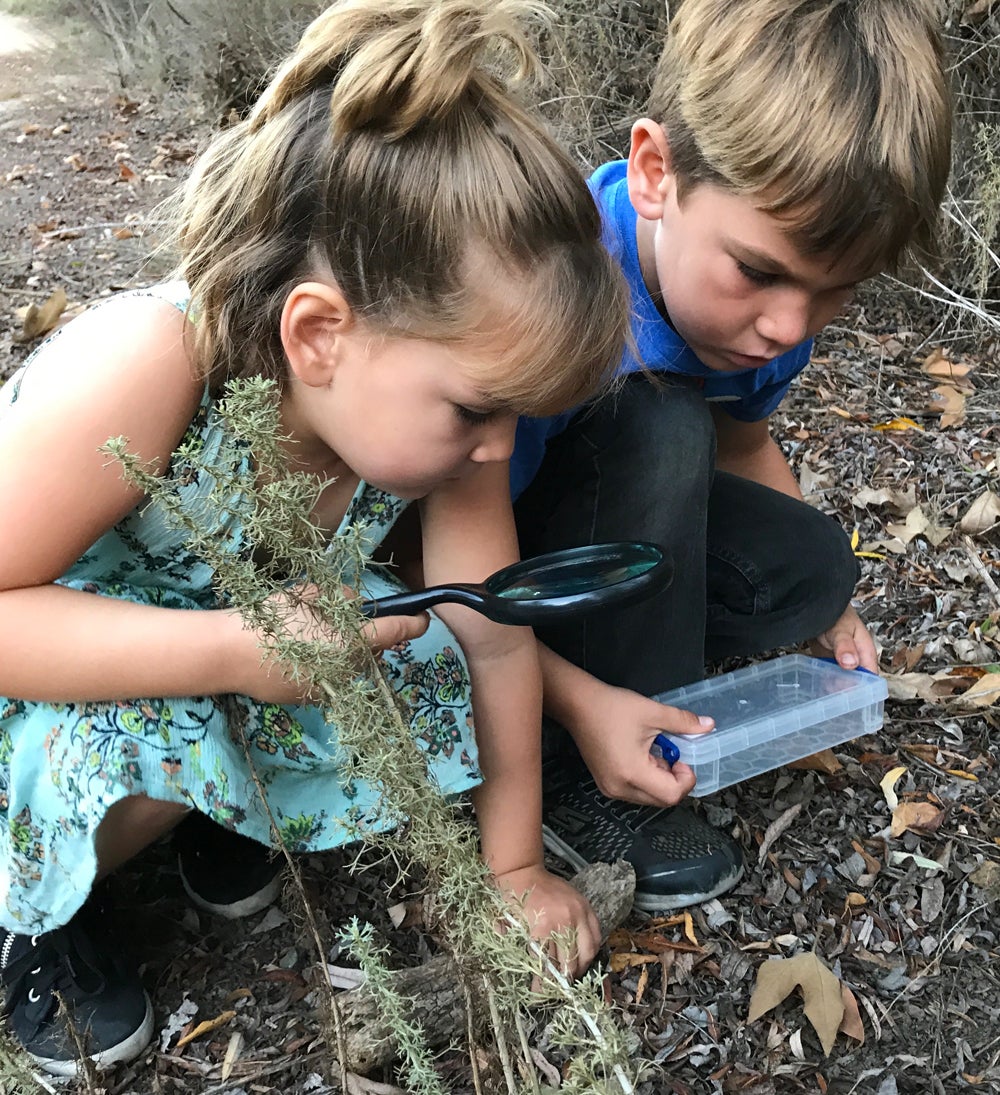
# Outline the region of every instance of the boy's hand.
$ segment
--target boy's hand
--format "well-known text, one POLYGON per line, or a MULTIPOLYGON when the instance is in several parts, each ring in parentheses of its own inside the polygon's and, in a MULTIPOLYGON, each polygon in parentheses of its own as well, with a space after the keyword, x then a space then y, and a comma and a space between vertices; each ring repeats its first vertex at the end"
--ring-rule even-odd
POLYGON ((811 645, 813 653, 823 657, 833 657, 841 667, 852 670, 861 667, 875 674, 879 673, 877 652, 873 641, 864 624, 853 606, 849 606, 832 627, 817 637, 811 645))
POLYGON ((606 796, 642 805, 671 806, 683 799, 696 784, 692 768, 680 761, 672 766, 648 752, 658 732, 698 734, 711 730, 714 721, 664 704, 627 689, 603 685, 584 714, 567 726, 600 791, 606 796))
POLYGON ((509 902, 526 921, 532 937, 547 947, 550 958, 556 967, 567 976, 576 977, 584 973, 594 958, 601 944, 600 925, 589 903, 584 896, 566 881, 549 873, 540 865, 531 865, 496 876, 496 882, 509 902), (568 947, 566 939, 552 939, 553 933, 562 933, 575 932, 575 940, 568 947))

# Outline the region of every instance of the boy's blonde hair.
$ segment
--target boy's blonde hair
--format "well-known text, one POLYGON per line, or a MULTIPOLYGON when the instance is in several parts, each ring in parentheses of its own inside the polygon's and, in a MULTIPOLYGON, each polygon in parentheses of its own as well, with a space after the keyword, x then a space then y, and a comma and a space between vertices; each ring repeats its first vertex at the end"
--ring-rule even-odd
POLYGON ((474 360, 477 345, 501 354, 501 376, 490 376, 490 394, 521 413, 545 414, 572 406, 593 392, 619 358, 627 329, 627 295, 620 273, 600 243, 600 218, 580 172, 534 117, 518 104, 496 67, 500 57, 513 55, 519 79, 538 64, 520 22, 545 10, 527 0, 341 0, 316 19, 267 87, 248 119, 223 134, 200 159, 184 191, 179 225, 180 273, 188 282, 197 311, 196 358, 216 388, 233 376, 285 374, 279 324, 287 292, 302 280, 332 275, 354 312, 378 335, 402 335, 468 346, 474 360))
POLYGON ((908 250, 921 257, 934 255, 937 215, 950 167, 951 108, 943 67, 937 6, 932 0, 681 0, 654 78, 648 113, 666 131, 681 195, 704 181, 751 198, 758 207, 787 220, 790 237, 808 254, 855 255, 860 266, 872 270, 892 268, 908 250))

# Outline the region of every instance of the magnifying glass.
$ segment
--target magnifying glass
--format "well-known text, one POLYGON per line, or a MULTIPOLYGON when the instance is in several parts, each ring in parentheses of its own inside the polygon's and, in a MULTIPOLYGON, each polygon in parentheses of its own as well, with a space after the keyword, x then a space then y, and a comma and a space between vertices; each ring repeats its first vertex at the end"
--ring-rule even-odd
POLYGON ((368 617, 417 614, 439 603, 455 603, 474 609, 495 622, 520 626, 546 625, 612 606, 622 607, 637 602, 667 587, 674 576, 672 560, 655 544, 639 541, 627 541, 582 546, 548 553, 500 569, 480 584, 439 585, 420 591, 361 602, 361 612, 368 617))

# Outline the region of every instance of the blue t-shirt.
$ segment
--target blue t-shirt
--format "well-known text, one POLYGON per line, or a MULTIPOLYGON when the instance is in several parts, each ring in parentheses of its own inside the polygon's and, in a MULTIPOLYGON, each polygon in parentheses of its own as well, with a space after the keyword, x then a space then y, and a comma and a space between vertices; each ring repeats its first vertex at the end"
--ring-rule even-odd
MULTIPOLYGON (((767 418, 781 402, 792 380, 808 364, 812 346, 810 339, 760 368, 734 372, 718 372, 705 366, 662 316, 647 290, 640 270, 636 232, 637 216, 628 196, 625 161, 616 161, 600 166, 588 182, 602 214, 604 244, 622 266, 631 290, 632 332, 638 354, 627 347, 618 368, 619 375, 644 369, 673 373, 698 379, 706 400, 724 403, 727 414, 741 421, 752 422, 767 418)), ((564 431, 576 410, 548 418, 521 418, 518 423, 515 448, 511 461, 511 491, 516 499, 534 478, 544 458, 546 441, 564 431)))

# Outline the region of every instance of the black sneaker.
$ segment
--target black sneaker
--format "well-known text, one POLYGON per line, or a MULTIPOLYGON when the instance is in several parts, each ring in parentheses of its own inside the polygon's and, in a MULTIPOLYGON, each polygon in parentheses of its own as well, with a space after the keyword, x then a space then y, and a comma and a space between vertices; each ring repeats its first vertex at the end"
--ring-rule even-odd
POLYGON ((105 908, 92 898, 66 926, 40 935, 18 935, 0 928, 0 977, 4 990, 4 1014, 11 1033, 42 1070, 59 1077, 76 1077, 79 1068, 78 1051, 64 1015, 60 1015, 57 994, 65 1002, 73 1028, 91 1061, 100 1069, 136 1059, 152 1040, 154 1020, 151 1004, 135 969, 122 956, 121 941, 112 935, 105 908))
POLYGON ((249 916, 266 908, 276 900, 281 892, 283 859, 270 848, 214 822, 205 815, 195 811, 176 827, 174 837, 182 883, 193 903, 204 910, 231 919, 249 916))
POLYGON ((743 874, 743 856, 735 839, 708 824, 685 805, 664 809, 634 805, 602 795, 581 760, 567 761, 565 755, 543 764, 543 836, 546 847, 580 870, 592 862, 611 862, 622 857, 633 865, 636 873, 635 906, 653 913, 699 904, 730 890, 743 874))

